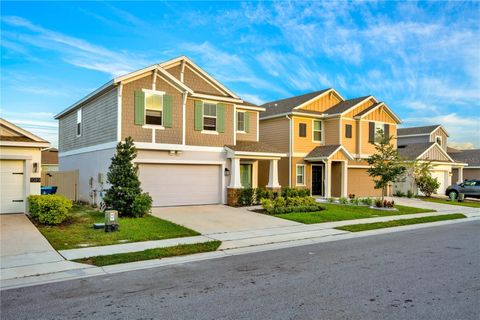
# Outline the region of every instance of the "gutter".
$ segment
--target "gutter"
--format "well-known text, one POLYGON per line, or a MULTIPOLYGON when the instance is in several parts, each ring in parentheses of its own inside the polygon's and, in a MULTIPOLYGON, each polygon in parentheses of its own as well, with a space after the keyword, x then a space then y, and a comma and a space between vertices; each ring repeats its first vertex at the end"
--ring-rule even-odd
POLYGON ((289 180, 288 178, 289 183, 289 187, 292 187, 292 154, 293 144, 292 131, 293 123, 292 118, 289 117, 289 115, 286 115, 286 117, 289 121, 289 155, 288 153, 289 161, 289 171, 288 169, 289 175, 289 180))

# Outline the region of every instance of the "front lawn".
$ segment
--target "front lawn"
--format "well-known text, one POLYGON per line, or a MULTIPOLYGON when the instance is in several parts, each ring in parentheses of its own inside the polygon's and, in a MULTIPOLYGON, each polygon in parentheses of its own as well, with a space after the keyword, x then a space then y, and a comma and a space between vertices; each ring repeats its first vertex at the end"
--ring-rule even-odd
POLYGON ((454 205, 470 207, 476 208, 480 208, 480 202, 477 202, 465 200, 463 202, 459 202, 455 200, 456 201, 452 202, 448 199, 437 198, 431 197, 421 197, 419 198, 425 201, 438 203, 454 205))
POLYGON ((199 235, 199 233, 171 222, 160 219, 150 215, 140 218, 119 218, 119 231, 106 233, 103 229, 93 229, 93 223, 100 223, 104 222, 104 213, 89 208, 84 206, 74 206, 71 215, 73 216, 63 223, 57 226, 47 226, 37 224, 37 227, 50 243, 56 250, 73 249, 84 247, 99 246, 141 241, 156 240, 193 236, 199 235))
POLYGON ((466 218, 466 216, 462 214, 449 214, 447 215, 443 215, 423 217, 408 219, 395 220, 383 222, 372 223, 351 225, 344 226, 338 227, 336 229, 353 232, 357 232, 377 229, 395 227, 408 225, 425 223, 449 220, 466 218))
POLYGON ((203 252, 208 252, 217 250, 221 243, 221 241, 210 241, 208 242, 194 244, 180 245, 171 247, 150 249, 142 251, 136 252, 99 256, 73 260, 76 262, 89 264, 97 266, 103 266, 124 263, 147 260, 158 259, 168 257, 192 254, 203 252))
POLYGON ((277 217, 306 224, 311 224, 336 221, 370 218, 385 216, 401 215, 410 214, 430 212, 434 212, 436 210, 423 209, 419 208, 395 205, 398 211, 375 210, 365 206, 344 205, 327 203, 321 203, 319 204, 327 209, 315 212, 301 212, 273 215, 277 217))

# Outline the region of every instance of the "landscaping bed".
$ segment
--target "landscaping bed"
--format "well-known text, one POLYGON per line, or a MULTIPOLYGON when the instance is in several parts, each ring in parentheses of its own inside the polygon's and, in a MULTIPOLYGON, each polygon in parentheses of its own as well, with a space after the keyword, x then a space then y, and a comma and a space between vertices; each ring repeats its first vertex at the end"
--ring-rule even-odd
POLYGON ((199 233, 171 222, 160 219, 150 215, 142 217, 136 218, 123 217, 119 218, 119 231, 106 233, 103 229, 93 229, 93 223, 100 223, 104 222, 104 213, 85 206, 75 205, 70 212, 70 217, 65 221, 58 225, 44 225, 34 222, 39 230, 56 250, 73 249, 85 247, 99 246, 116 244, 134 242, 194 236, 199 235, 199 233))
POLYGON ((395 227, 408 225, 425 223, 441 221, 466 218, 466 216, 462 214, 450 214, 446 215, 442 215, 423 217, 407 219, 394 220, 390 221, 362 224, 350 225, 338 227, 336 229, 353 232, 357 232, 378 229, 395 227))
POLYGON ((136 252, 99 256, 73 260, 73 261, 98 266, 104 266, 116 264, 133 262, 147 260, 159 259, 167 257, 178 256, 206 252, 216 251, 221 244, 221 241, 210 241, 204 243, 180 245, 171 247, 150 249, 142 251, 136 252))
POLYGON ((471 201, 467 200, 460 202, 456 200, 453 202, 449 199, 436 198, 432 197, 420 197, 418 198, 424 201, 433 202, 437 203, 454 205, 463 206, 467 207, 480 208, 480 202, 471 201))

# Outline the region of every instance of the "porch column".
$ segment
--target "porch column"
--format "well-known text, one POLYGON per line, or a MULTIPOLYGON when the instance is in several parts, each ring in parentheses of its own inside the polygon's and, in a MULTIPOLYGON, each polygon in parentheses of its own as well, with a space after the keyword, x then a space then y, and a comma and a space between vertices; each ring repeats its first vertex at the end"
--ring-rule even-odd
POLYGON ((459 183, 463 182, 464 178, 463 177, 463 167, 458 167, 458 176, 457 180, 458 179, 457 183, 459 183))
POLYGON ((269 170, 269 179, 268 183, 266 187, 272 189, 278 189, 282 187, 279 185, 278 176, 278 159, 272 159, 271 161, 270 159, 269 170))
POLYGON ((343 197, 347 197, 348 195, 348 172, 347 161, 342 161, 342 183, 341 196, 343 197))
POLYGON ((325 162, 325 190, 325 196, 326 198, 330 198, 331 196, 331 169, 332 167, 330 159, 325 162))
POLYGON ((230 167, 231 173, 231 177, 230 181, 229 188, 237 189, 242 188, 241 184, 240 175, 240 159, 238 158, 232 158, 231 161, 231 169, 230 167))

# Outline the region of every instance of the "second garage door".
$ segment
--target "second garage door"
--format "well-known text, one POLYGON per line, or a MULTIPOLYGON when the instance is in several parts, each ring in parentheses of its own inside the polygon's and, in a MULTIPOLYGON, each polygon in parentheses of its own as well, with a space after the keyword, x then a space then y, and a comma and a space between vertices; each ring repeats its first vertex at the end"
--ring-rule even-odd
POLYGON ((139 173, 142 189, 153 197, 153 206, 169 206, 184 205, 207 204, 214 204, 221 203, 222 192, 221 188, 222 184, 221 166, 217 165, 163 164, 140 164, 139 169, 139 173))
POLYGON ((1 186, 0 193, 0 214, 11 213, 23 213, 25 209, 24 180, 24 162, 16 160, 0 160, 0 182, 1 186))

